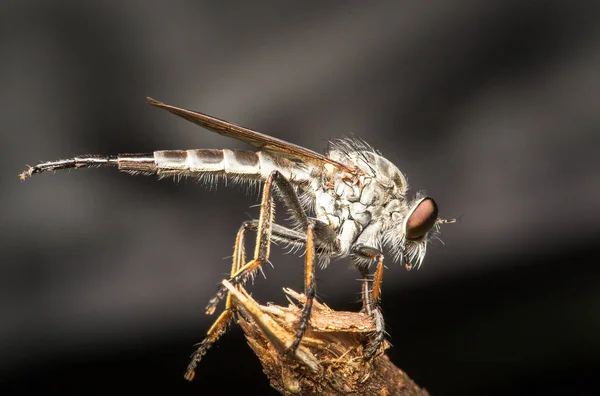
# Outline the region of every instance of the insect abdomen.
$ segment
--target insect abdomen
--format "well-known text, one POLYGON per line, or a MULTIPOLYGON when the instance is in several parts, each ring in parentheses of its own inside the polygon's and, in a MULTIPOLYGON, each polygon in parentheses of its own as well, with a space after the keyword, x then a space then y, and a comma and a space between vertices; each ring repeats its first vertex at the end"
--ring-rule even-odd
POLYGON ((277 170, 290 181, 303 183, 307 181, 310 176, 302 167, 284 158, 272 156, 264 152, 256 152, 240 150, 220 149, 192 149, 188 150, 178 150, 158 151, 154 153, 154 161, 156 168, 156 172, 159 176, 174 175, 197 177, 209 175, 228 177, 239 177, 249 180, 266 179, 272 171, 277 170))
POLYGON ((156 170, 158 175, 180 175, 199 176, 206 173, 237 174, 261 176, 261 169, 259 156, 254 152, 237 150, 221 149, 191 149, 189 150, 178 150, 158 151, 154 153, 154 161, 156 165, 156 170))
POLYGON ((116 156, 88 155, 76 157, 70 159, 47 162, 30 167, 19 176, 24 179, 34 174, 65 169, 93 167, 117 167, 121 171, 133 174, 168 176, 193 177, 211 176, 249 180, 266 179, 272 171, 276 170, 293 183, 306 183, 311 176, 309 171, 301 165, 284 158, 271 156, 267 153, 238 150, 220 149, 191 149, 189 150, 169 150, 143 154, 120 154, 116 156))

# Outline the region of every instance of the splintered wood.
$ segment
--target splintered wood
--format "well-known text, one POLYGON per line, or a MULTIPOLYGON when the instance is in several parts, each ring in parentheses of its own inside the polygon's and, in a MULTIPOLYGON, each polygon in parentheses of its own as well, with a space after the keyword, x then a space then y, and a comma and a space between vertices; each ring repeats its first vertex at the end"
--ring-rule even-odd
POLYGON ((292 357, 288 352, 288 347, 292 344, 305 296, 288 289, 284 289, 290 303, 287 307, 272 305, 263 306, 259 304, 242 288, 236 288, 225 280, 223 284, 232 293, 239 323, 244 332, 250 346, 259 358, 272 387, 284 395, 345 395, 349 394, 362 395, 428 395, 427 391, 418 387, 406 374, 392 363, 384 353, 385 345, 377 355, 367 362, 362 361, 363 346, 368 343, 375 329, 370 317, 362 313, 344 312, 336 311, 315 300, 309 326, 300 345, 292 357))

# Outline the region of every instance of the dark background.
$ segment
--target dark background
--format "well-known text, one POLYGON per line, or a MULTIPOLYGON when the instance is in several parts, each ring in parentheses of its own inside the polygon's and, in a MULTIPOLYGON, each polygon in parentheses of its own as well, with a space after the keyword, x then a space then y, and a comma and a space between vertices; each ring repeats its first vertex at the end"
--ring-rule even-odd
MULTIPOLYGON (((256 196, 223 187, 211 192, 191 181, 176 183, 103 170, 61 172, 20 182, 16 176, 29 164, 87 153, 109 154, 184 148, 246 148, 244 144, 212 134, 143 103, 146 94, 174 105, 203 111, 319 151, 331 137, 355 134, 374 144, 407 175, 414 191, 424 189, 437 200, 443 217, 464 216, 461 224, 443 227, 443 244, 430 247, 422 270, 407 272, 390 261, 384 280, 384 313, 393 346, 388 352, 394 362, 434 395, 525 394, 589 394, 600 362, 600 267, 597 263, 600 207, 600 39, 595 2, 438 0, 414 2, 330 2, 325 5, 265 3, 234 6, 217 2, 3 1, 0 6, 0 189, 0 394, 58 391, 63 394, 120 393, 209 394, 218 386, 225 395, 243 391, 274 395, 237 326, 205 357, 192 384, 182 378, 194 344, 202 339, 211 322, 202 310, 228 268, 234 235, 241 221, 257 214, 256 196)), ((259 301, 283 302, 282 286, 302 289, 302 258, 283 255, 275 248, 272 268, 250 288, 259 301)), ((319 272, 319 297, 335 309, 359 309, 357 274, 342 260, 319 272)))

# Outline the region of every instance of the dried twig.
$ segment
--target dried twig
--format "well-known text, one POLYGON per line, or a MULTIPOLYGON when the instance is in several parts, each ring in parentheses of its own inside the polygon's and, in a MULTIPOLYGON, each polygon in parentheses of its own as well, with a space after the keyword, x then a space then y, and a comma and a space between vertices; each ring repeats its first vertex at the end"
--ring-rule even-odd
POLYGON ((427 391, 418 387, 407 375, 390 361, 383 350, 369 362, 362 362, 362 348, 372 335, 374 328, 372 320, 366 314, 335 311, 323 304, 315 301, 309 327, 294 357, 286 354, 287 347, 292 343, 301 310, 297 304, 302 304, 306 297, 289 289, 283 289, 291 303, 286 307, 272 305, 264 306, 258 304, 243 288, 237 289, 228 282, 222 281, 234 297, 235 305, 238 312, 238 321, 244 332, 250 346, 261 361, 264 371, 269 379, 272 387, 284 395, 345 395, 349 394, 364 395, 428 395, 427 391))

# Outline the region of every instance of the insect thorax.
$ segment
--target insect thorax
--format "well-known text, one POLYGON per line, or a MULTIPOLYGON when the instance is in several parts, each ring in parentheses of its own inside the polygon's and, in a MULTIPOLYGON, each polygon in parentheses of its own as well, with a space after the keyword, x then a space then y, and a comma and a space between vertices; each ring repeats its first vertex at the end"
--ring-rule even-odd
POLYGON ((324 173, 320 186, 315 190, 314 201, 315 214, 318 219, 328 224, 337 231, 342 249, 340 256, 347 255, 352 244, 359 243, 381 249, 387 231, 393 229, 400 233, 402 223, 407 210, 405 195, 407 188, 406 179, 397 167, 374 150, 361 143, 357 148, 355 142, 344 140, 333 143, 328 157, 357 169, 356 177, 350 179, 339 172, 324 173))

